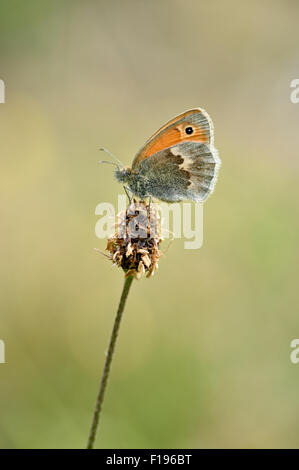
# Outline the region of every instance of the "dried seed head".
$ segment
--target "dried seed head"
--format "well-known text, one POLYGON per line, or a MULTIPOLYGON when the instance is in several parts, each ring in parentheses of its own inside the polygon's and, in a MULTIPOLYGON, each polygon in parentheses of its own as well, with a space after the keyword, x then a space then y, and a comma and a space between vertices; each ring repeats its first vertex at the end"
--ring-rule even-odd
POLYGON ((162 240, 159 216, 155 205, 142 202, 137 202, 133 201, 125 212, 118 213, 118 221, 116 224, 116 233, 108 239, 106 250, 110 253, 110 256, 113 263, 124 270, 127 276, 132 275, 138 279, 144 274, 149 278, 158 267, 158 261, 161 254, 159 247, 162 240))

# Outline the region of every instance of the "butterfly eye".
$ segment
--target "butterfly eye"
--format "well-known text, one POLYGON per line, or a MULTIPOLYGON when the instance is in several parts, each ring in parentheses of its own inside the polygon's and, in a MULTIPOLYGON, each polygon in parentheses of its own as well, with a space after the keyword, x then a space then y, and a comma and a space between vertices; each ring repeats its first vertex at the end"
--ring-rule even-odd
POLYGON ((189 126, 185 128, 185 132, 187 135, 191 135, 194 131, 192 127, 190 126, 189 126))

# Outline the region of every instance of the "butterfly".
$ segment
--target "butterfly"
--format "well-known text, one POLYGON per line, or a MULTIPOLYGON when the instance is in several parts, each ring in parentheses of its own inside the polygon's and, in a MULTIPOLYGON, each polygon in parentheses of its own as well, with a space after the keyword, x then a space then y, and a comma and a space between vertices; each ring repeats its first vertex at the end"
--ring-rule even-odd
POLYGON ((221 161, 214 146, 214 133, 212 120, 207 112, 199 107, 185 112, 170 120, 151 136, 135 156, 131 167, 116 167, 115 176, 118 181, 124 184, 125 189, 129 190, 133 195, 143 200, 148 197, 168 202, 177 202, 185 200, 204 201, 214 190, 221 161))

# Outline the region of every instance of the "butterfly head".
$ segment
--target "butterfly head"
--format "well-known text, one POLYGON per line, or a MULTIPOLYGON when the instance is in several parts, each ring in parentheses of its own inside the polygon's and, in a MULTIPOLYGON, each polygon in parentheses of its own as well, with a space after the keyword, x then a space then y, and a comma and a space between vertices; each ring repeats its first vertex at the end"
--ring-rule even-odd
POLYGON ((131 177, 132 170, 128 167, 122 167, 124 168, 117 167, 115 170, 115 176, 117 180, 118 181, 122 183, 128 183, 131 177))

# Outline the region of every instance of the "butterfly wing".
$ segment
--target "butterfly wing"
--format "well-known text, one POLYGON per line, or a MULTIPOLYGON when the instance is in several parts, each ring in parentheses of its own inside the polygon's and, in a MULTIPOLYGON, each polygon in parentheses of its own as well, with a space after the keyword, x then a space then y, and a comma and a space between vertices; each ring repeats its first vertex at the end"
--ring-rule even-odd
POLYGON ((171 202, 189 199, 197 201, 204 201, 214 189, 220 162, 217 151, 214 147, 213 123, 207 112, 199 108, 185 112, 171 120, 157 131, 137 154, 133 162, 132 169, 142 185, 146 189, 148 194, 159 199, 171 202), (187 134, 188 128, 193 130, 191 134, 187 134))
POLYGON ((185 112, 177 116, 168 122, 149 138, 143 147, 138 152, 133 161, 132 168, 136 168, 142 161, 159 151, 185 141, 193 141, 208 144, 206 145, 213 144, 213 136, 214 136, 212 120, 206 111, 200 108, 196 108, 185 112), (186 134, 185 129, 191 126, 193 130, 191 135, 186 134))
POLYGON ((184 142, 160 151, 143 160, 140 164, 137 171, 138 179, 145 190, 144 196, 150 195, 164 201, 171 202, 175 202, 185 200, 204 201, 212 192, 216 182, 218 169, 220 162, 216 149, 211 149, 205 144, 194 142, 184 142))

